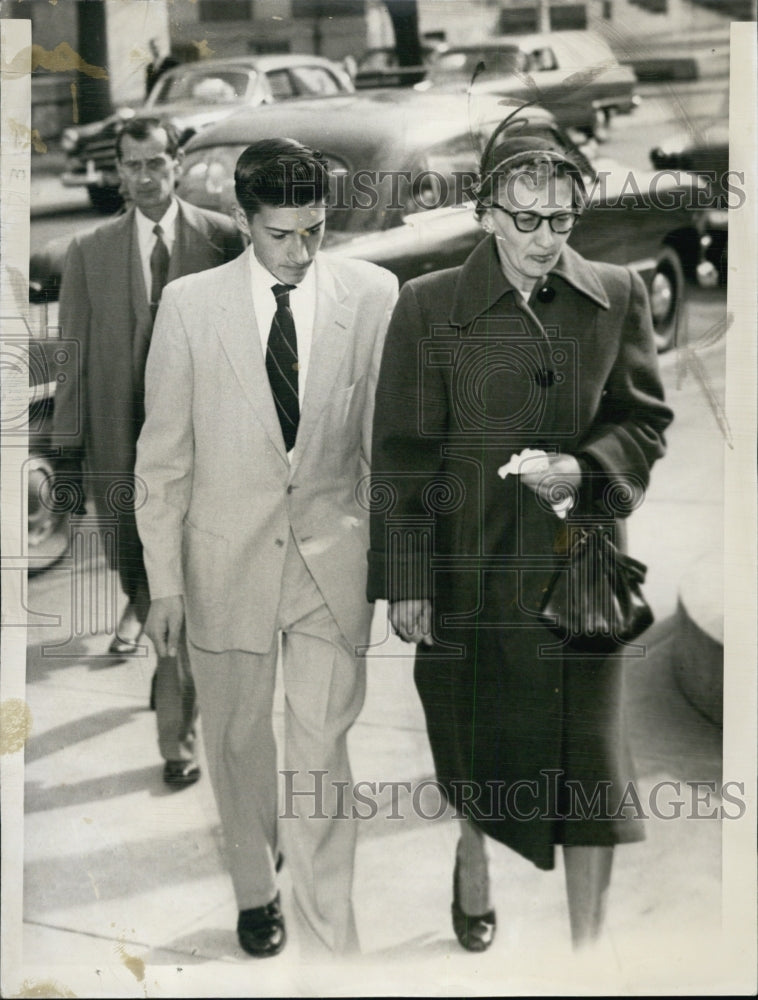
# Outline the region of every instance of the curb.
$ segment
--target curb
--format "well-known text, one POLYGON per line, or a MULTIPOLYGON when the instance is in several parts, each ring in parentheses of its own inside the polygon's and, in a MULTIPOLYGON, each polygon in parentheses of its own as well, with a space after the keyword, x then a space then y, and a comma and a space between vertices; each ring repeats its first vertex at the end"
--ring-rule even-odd
POLYGON ((632 66, 639 82, 690 81, 699 79, 729 77, 729 52, 718 54, 709 54, 703 57, 691 56, 659 56, 622 59, 622 65, 632 66))

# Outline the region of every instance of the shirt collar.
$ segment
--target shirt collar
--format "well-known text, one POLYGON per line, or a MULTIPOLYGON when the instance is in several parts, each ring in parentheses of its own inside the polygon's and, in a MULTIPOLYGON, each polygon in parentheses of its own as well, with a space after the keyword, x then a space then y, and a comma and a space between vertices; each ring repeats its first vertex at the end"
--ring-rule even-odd
MULTIPOLYGON (((520 294, 507 279, 500 265, 494 236, 489 236, 477 246, 463 265, 458 277, 450 319, 454 325, 465 326, 509 292, 515 296, 520 294)), ((552 269, 545 277, 546 282, 551 275, 556 275, 604 309, 608 309, 610 305, 607 295, 591 264, 569 246, 565 245, 558 260, 552 269)))
MULTIPOLYGON (((166 238, 170 240, 174 238, 176 222, 178 214, 178 203, 176 198, 172 198, 168 208, 158 223, 161 227, 166 238)), ((156 223, 143 214, 139 208, 135 206, 135 219, 139 230, 143 233, 152 235, 154 227, 156 223)))

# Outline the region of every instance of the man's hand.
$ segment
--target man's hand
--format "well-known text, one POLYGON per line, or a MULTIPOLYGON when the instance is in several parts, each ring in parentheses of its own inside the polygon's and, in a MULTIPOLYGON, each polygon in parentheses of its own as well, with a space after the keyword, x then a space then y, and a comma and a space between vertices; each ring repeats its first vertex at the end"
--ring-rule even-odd
POLYGON ((153 643, 159 657, 175 657, 177 653, 177 648, 184 619, 184 604, 182 595, 154 599, 151 603, 145 626, 145 631, 153 643))
MULTIPOLYGON (((548 502, 554 500, 560 486, 564 483, 576 493, 581 485, 581 468, 577 459, 572 455, 561 453, 547 456, 549 464, 547 471, 543 468, 539 471, 529 472, 529 459, 522 464, 521 481, 548 502)), ((540 465, 544 464, 544 460, 540 459, 540 465)))
POLYGON ((432 605, 428 599, 398 601, 390 604, 389 609, 390 622, 399 636, 407 642, 418 643, 423 642, 428 645, 432 646, 432 605))

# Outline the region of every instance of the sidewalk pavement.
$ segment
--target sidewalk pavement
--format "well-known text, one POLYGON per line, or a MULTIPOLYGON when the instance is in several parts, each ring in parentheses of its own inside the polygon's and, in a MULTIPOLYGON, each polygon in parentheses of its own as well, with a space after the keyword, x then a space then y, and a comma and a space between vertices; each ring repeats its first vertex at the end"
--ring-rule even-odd
MULTIPOLYGON (((162 785, 153 714, 147 708, 153 654, 122 660, 99 656, 109 643, 104 634, 82 634, 55 650, 72 633, 72 566, 65 563, 30 582, 27 602, 32 621, 41 613, 60 615, 58 624, 30 627, 26 698, 34 721, 26 746, 25 861, 22 968, 4 971, 5 996, 14 995, 22 980, 61 990, 33 995, 121 996, 452 995, 729 992, 736 971, 721 961, 721 857, 723 824, 714 819, 694 820, 723 804, 717 793, 698 806, 686 781, 721 783, 722 733, 683 699, 673 670, 677 641, 674 615, 677 584, 708 528, 721 523, 721 436, 715 421, 703 420, 699 385, 679 374, 673 354, 663 364, 669 396, 678 416, 669 436, 669 454, 656 472, 647 501, 634 516, 630 550, 650 566, 647 594, 659 618, 646 637, 646 656, 628 658, 625 699, 643 809, 650 815, 645 842, 616 849, 605 946, 587 957, 571 953, 560 853, 554 873, 541 872, 499 844, 490 845, 493 894, 499 925, 495 944, 483 956, 464 952, 454 939, 450 919, 451 883, 456 824, 446 816, 433 820, 438 802, 433 792, 418 799, 418 785, 434 771, 407 647, 385 631, 382 605, 376 611, 366 706, 350 735, 355 781, 410 782, 376 792, 377 815, 359 822, 354 899, 362 956, 354 961, 315 966, 300 956, 295 936, 278 958, 259 961, 246 957, 236 944, 236 906, 224 862, 223 840, 205 765, 199 784, 175 793, 162 785), (658 786, 660 817, 650 813, 650 793, 658 786)), ((282 885, 285 915, 293 913, 287 864, 282 885)), ((281 736, 283 696, 278 691, 275 722, 281 736)), ((100 564, 95 592, 109 581, 100 564)))

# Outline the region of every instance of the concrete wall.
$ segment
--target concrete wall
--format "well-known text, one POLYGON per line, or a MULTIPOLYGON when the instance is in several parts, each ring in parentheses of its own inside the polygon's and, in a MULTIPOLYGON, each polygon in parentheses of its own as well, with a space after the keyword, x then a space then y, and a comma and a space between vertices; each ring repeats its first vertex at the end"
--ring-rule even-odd
MULTIPOLYGON (((293 4, 288 0, 253 0, 249 7, 251 16, 227 21, 209 21, 201 19, 202 11, 200 4, 183 1, 171 3, 169 10, 170 32, 175 53, 184 58, 240 55, 263 51, 316 53, 339 61, 347 55, 362 52, 365 46, 366 28, 365 16, 293 16, 293 4)), ((240 4, 240 11, 247 10, 248 4, 240 4)), ((353 10, 360 9, 362 5, 350 5, 353 10)), ((339 4, 334 4, 334 10, 339 12, 339 4)))
POLYGON ((114 105, 141 103, 145 96, 145 70, 151 58, 147 42, 152 38, 157 38, 161 51, 168 52, 170 46, 169 25, 169 4, 163 0, 106 0, 106 11, 108 62, 111 99, 114 105))

